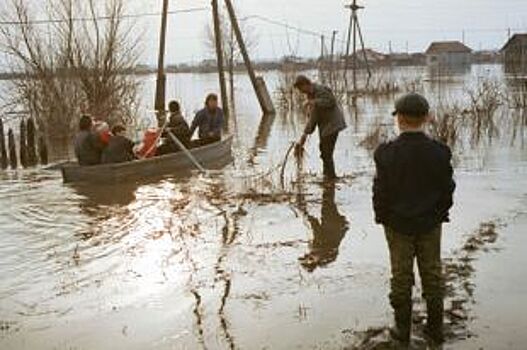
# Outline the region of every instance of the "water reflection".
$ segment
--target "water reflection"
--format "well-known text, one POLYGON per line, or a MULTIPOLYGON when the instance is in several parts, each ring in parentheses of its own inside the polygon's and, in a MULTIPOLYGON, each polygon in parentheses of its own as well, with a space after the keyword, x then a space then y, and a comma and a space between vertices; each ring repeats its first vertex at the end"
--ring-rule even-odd
POLYGON ((269 139, 276 116, 274 113, 269 115, 263 115, 260 122, 254 142, 254 146, 250 150, 249 164, 255 164, 255 159, 261 151, 266 149, 268 144, 269 139))
POLYGON ((307 219, 313 233, 313 239, 310 244, 310 251, 305 255, 299 259, 301 264, 307 271, 312 272, 318 267, 326 266, 335 261, 338 255, 340 244, 349 228, 349 223, 345 216, 341 215, 335 202, 335 184, 326 184, 323 189, 321 212, 321 219, 307 213, 307 219))
MULTIPOLYGON (((37 176, 23 171, 0 173, 0 271, 2 275, 0 282, 0 323, 20 325, 21 331, 0 332, 0 348, 190 348, 345 348, 347 344, 323 343, 345 328, 363 329, 375 324, 386 313, 384 281, 387 261, 376 255, 383 242, 372 223, 370 197, 371 158, 367 151, 355 146, 362 140, 373 117, 388 118, 392 107, 391 99, 375 101, 360 99, 358 107, 347 110, 348 127, 336 155, 344 173, 360 174, 353 180, 322 188, 315 180, 320 167, 315 141, 307 145, 303 176, 286 185, 287 193, 278 192, 278 173, 263 179, 242 179, 237 172, 259 174, 283 159, 284 150, 305 123, 305 114, 293 113, 260 120, 259 111, 243 110, 236 154, 253 155, 254 169, 230 167, 223 176, 199 177, 193 172, 187 179, 155 179, 148 183, 122 183, 111 187, 64 186, 58 174, 41 171, 37 176), (354 214, 354 231, 366 233, 343 241, 350 224, 343 212, 354 214), (353 203, 336 203, 336 191, 341 199, 353 197, 353 203), (351 305, 343 310, 337 300, 347 300, 351 305), (351 319, 349 310, 356 310, 351 319)), ((514 159, 500 156, 500 160, 514 165, 526 158, 524 152, 514 159)), ((296 170, 292 161, 287 168, 286 179, 295 179, 296 170)), ((495 188, 494 184, 485 182, 484 188, 495 188)))
POLYGON ((136 198, 135 193, 141 185, 138 183, 131 182, 133 183, 125 183, 117 185, 99 185, 95 186, 86 184, 72 184, 68 186, 77 194, 81 197, 79 206, 83 212, 89 215, 99 208, 107 206, 126 206, 132 203, 136 198))

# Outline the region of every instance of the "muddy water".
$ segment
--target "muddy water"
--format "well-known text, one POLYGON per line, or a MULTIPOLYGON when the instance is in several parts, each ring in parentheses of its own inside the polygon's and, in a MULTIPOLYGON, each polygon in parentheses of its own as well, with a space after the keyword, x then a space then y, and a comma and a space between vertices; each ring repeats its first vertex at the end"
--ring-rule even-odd
MULTIPOLYGON (((280 185, 279 166, 291 141, 301 133, 304 117, 282 115, 261 121, 247 81, 239 76, 238 92, 235 163, 214 177, 168 178, 149 183, 122 184, 111 188, 65 186, 56 172, 40 170, 0 173, 0 349, 174 349, 345 348, 374 342, 366 338, 370 329, 382 329, 389 324, 387 251, 381 229, 374 225, 369 196, 373 171, 370 153, 358 146, 368 129, 371 120, 382 117, 389 123, 390 99, 363 102, 359 107, 362 122, 354 124, 351 113, 347 116, 350 126, 340 139, 336 156, 343 179, 333 188, 321 187, 316 138, 310 141, 304 161, 304 177, 299 177, 292 161, 285 168, 285 188, 280 185)), ((495 142, 493 146, 457 153, 457 192, 452 224, 445 227, 443 254, 452 262, 462 261, 470 253, 472 273, 453 273, 451 301, 465 300, 463 309, 454 311, 464 320, 448 319, 453 333, 446 348, 478 348, 491 342, 517 348, 527 340, 521 330, 527 323, 513 306, 524 303, 527 277, 523 269, 509 267, 524 262, 520 245, 524 234, 527 191, 527 152, 517 147, 505 147, 506 142, 495 142), (475 252, 463 249, 482 223, 496 223, 497 238, 488 243, 485 239, 475 252), (488 326, 496 323, 512 325, 505 330, 488 326), (467 296, 466 283, 475 285, 467 296)), ((201 95, 215 87, 216 76, 172 75, 170 92, 183 100, 188 115, 201 105, 201 95)), ((454 78, 447 87, 454 96, 489 67, 478 67, 454 78)), ((274 74, 267 79, 273 87, 274 74)), ((152 96, 147 88, 145 100, 152 96)))

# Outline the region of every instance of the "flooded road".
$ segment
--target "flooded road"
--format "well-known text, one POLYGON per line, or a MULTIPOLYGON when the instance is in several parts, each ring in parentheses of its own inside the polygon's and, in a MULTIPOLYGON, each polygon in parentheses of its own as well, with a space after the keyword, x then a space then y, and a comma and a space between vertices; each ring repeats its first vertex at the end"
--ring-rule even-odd
MULTIPOLYGON (((39 170, 0 173, 0 349, 219 349, 368 348, 370 331, 385 328, 392 320, 387 298, 389 271, 387 249, 382 229, 374 224, 370 198, 373 166, 370 152, 359 145, 374 118, 384 118, 389 124, 392 99, 366 100, 358 108, 364 120, 356 124, 351 114, 346 115, 350 126, 342 135, 336 150, 337 168, 343 178, 333 187, 322 186, 316 138, 308 142, 302 177, 291 160, 285 168, 285 187, 280 186, 280 165, 291 142, 299 136, 304 122, 303 116, 278 114, 275 118, 261 121, 247 81, 240 77, 234 164, 215 176, 195 176, 96 188, 63 185, 59 172, 39 170)), ((455 315, 447 318, 452 335, 445 348, 475 348, 495 343, 492 348, 519 348, 527 339, 522 329, 527 323, 513 308, 525 302, 527 273, 513 266, 524 262, 521 246, 527 221, 527 152, 519 146, 509 147, 506 141, 484 147, 457 152, 456 180, 458 185, 451 223, 445 227, 443 248, 452 286, 447 309, 455 315), (491 222, 496 235, 480 230, 491 222), (467 242, 475 245, 477 249, 467 248, 467 242)), ((216 85, 216 76, 178 76, 170 89, 185 102, 188 117, 200 104, 200 96, 216 85)), ((469 72, 450 87, 455 94, 472 76, 469 72)))

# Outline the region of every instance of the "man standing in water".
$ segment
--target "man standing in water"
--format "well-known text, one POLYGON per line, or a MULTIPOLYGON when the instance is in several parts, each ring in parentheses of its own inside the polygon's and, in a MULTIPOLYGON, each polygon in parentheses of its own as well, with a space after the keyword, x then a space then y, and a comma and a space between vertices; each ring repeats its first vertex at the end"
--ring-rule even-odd
POLYGON ((294 87, 307 96, 308 100, 306 106, 309 115, 309 119, 303 134, 298 143, 298 147, 303 147, 309 134, 310 136, 318 126, 320 139, 320 155, 323 162, 323 172, 325 180, 335 180, 337 177, 335 169, 333 154, 339 133, 346 128, 343 112, 334 94, 330 88, 314 83, 305 76, 299 75, 296 79, 294 87))
POLYGON ((449 210, 453 203, 453 194, 455 187, 449 147, 428 137, 424 132, 424 126, 429 117, 429 104, 423 96, 411 92, 397 100, 394 113, 401 133, 397 139, 379 146, 375 153, 376 174, 373 186, 373 202, 376 222, 384 226, 390 254, 392 278, 391 283, 390 302, 394 310, 395 326, 391 331, 392 338, 405 344, 409 344, 412 324, 412 290, 414 283, 414 260, 416 260, 423 287, 423 295, 427 305, 427 322, 425 333, 435 343, 443 343, 443 306, 444 290, 441 260, 441 224, 449 221, 449 210))

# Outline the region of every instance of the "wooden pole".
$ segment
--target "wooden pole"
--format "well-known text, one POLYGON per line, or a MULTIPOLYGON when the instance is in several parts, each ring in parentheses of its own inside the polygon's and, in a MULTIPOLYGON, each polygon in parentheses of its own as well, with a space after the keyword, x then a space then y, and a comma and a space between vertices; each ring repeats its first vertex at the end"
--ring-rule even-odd
MULTIPOLYGON (((357 42, 357 23, 355 13, 356 10, 351 9, 354 11, 353 15, 354 19, 352 31, 353 31, 353 67, 352 65, 353 73, 353 89, 355 99, 357 96, 357 42)), ((356 7, 356 1, 354 0, 353 4, 352 6, 356 7)))
POLYGON ((325 36, 323 35, 321 35, 321 47, 320 60, 322 61, 324 60, 325 52, 325 36))
POLYGON ((357 17, 356 22, 357 31, 359 36, 359 37, 363 53, 363 55, 366 67, 368 73, 368 77, 371 77, 372 73, 371 72, 369 61, 368 59, 364 41, 364 39, 360 25, 357 17))
POLYGON ((47 145, 43 136, 41 135, 38 140, 38 144, 40 161, 42 165, 47 165, 48 163, 48 154, 47 145))
POLYGON ((165 124, 165 115, 166 103, 165 99, 166 89, 166 77, 164 65, 165 65, 166 36, 167 28, 168 10, 169 0, 163 0, 163 4, 161 24, 160 38, 158 60, 158 68, 156 85, 155 102, 155 108, 158 120, 158 126, 161 127, 165 124))
POLYGON ((20 163, 24 168, 28 166, 27 157, 27 142, 26 138, 27 134, 25 121, 22 119, 20 123, 20 134, 19 141, 20 163))
POLYGON ((261 90, 266 86, 259 83, 255 73, 244 41, 234 8, 232 4, 231 0, 225 0, 226 7, 231 21, 231 25, 233 29, 243 58, 249 75, 250 79, 263 112, 266 114, 275 114, 275 109, 273 105, 268 103, 270 100, 266 98, 266 92, 261 90))
POLYGON ((349 69, 350 51, 351 47, 352 31, 354 18, 353 17, 353 12, 350 8, 350 16, 349 25, 347 33, 346 50, 345 54, 344 73, 344 78, 346 89, 346 93, 349 93, 348 84, 348 73, 349 69))
POLYGON ((212 0, 212 4, 215 42, 217 61, 219 81, 221 93, 222 105, 225 116, 228 122, 224 124, 224 129, 228 129, 229 112, 229 102, 227 90, 225 77, 224 62, 224 55, 222 39, 223 38, 222 34, 220 18, 218 3, 218 0, 212 0))
POLYGON ((12 169, 16 169, 18 166, 18 161, 16 147, 14 135, 12 129, 9 129, 8 134, 8 140, 9 158, 9 162, 12 169))
POLYGON ((335 74, 335 44, 337 32, 335 29, 332 33, 331 47, 330 60, 330 70, 331 68, 330 75, 331 84, 332 89, 336 89, 335 74))
POLYGON ((32 118, 29 118, 27 122, 27 161, 29 166, 34 166, 37 164, 36 147, 36 131, 35 124, 32 118))
POLYGON ((318 68, 319 78, 320 82, 324 84, 325 83, 324 68, 324 56, 325 52, 324 51, 325 39, 324 35, 320 35, 320 54, 318 62, 318 68))
POLYGON ((0 119, 0 168, 5 170, 8 166, 8 161, 6 145, 5 140, 4 127, 2 119, 0 119))

